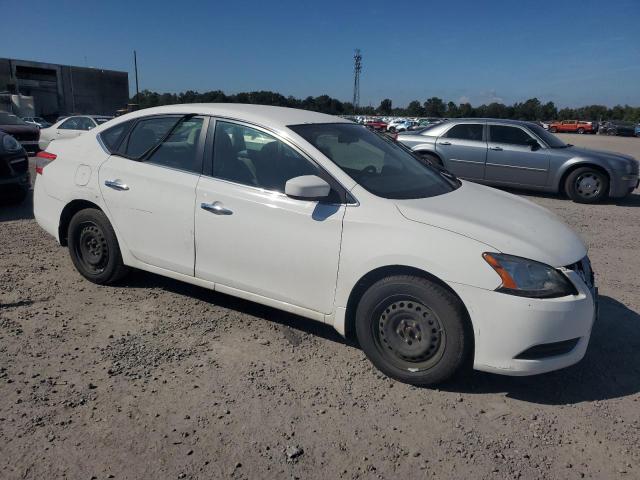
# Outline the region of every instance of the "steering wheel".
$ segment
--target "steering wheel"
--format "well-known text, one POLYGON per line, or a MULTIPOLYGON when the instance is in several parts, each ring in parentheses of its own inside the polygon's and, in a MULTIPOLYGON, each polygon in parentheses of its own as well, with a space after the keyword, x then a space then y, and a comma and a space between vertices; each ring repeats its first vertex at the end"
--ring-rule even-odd
POLYGON ((362 172, 362 173, 373 174, 377 174, 377 170, 375 166, 371 165, 369 165, 363 169, 362 172))

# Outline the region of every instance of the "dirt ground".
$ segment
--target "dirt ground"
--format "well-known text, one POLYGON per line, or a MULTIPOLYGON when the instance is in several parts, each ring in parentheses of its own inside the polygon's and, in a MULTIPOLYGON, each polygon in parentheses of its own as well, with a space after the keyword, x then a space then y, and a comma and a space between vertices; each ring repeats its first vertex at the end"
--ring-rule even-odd
MULTIPOLYGON (((473 372, 439 389, 419 389, 386 379, 373 368, 359 349, 343 340, 331 328, 295 316, 143 272, 136 272, 118 287, 100 287, 83 280, 73 268, 66 250, 43 232, 33 220, 31 203, 0 207, 0 479, 137 479, 290 478, 311 479, 400 478, 593 479, 640 478, 640 255, 640 191, 627 199, 595 206, 579 205, 558 197, 526 194, 527 198, 554 211, 581 233, 588 243, 601 294, 601 310, 586 357, 579 365, 543 376, 515 378, 473 372)), ((640 139, 617 139, 573 135, 571 143, 621 140, 609 149, 631 148, 640 159, 640 139)))

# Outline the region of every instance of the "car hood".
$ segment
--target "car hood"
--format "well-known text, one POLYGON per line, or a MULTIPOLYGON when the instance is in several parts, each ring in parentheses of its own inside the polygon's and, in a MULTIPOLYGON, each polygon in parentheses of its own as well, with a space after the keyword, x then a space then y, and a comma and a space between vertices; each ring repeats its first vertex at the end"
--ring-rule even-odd
POLYGON ((614 162, 618 162, 622 161, 626 163, 630 160, 636 161, 633 156, 614 152, 597 150, 589 149, 573 146, 572 146, 567 149, 561 149, 565 150, 573 156, 590 157, 595 157, 609 160, 614 162))
POLYGON ((448 230, 486 244, 488 249, 539 261, 555 267, 565 266, 574 263, 586 255, 587 249, 580 237, 561 220, 548 210, 520 197, 499 190, 468 182, 463 182, 461 187, 447 194, 422 199, 406 200, 397 200, 396 205, 402 215, 409 220, 448 230))

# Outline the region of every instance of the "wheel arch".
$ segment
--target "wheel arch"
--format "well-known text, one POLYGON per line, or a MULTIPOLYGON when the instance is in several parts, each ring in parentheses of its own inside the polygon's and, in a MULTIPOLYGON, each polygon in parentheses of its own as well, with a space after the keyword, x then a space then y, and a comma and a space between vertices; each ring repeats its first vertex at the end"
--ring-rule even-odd
POLYGON ((68 242, 68 229, 70 221, 77 212, 87 208, 92 208, 100 211, 104 211, 98 205, 90 201, 82 199, 75 199, 67 204, 63 209, 60 216, 58 231, 58 236, 61 246, 67 246, 68 242))
POLYGON ((427 279, 437 284, 449 292, 460 301, 465 312, 472 341, 472 346, 475 344, 474 331, 470 316, 466 306, 458 294, 445 282, 436 276, 424 270, 414 267, 403 265, 389 265, 378 267, 363 275, 355 284, 351 290, 348 298, 344 322, 344 330, 345 338, 352 341, 356 342, 355 329, 355 315, 358 304, 363 295, 373 284, 382 279, 390 276, 401 275, 408 275, 427 279))
POLYGON ((557 187, 558 192, 567 195, 565 184, 567 177, 574 171, 579 168, 588 167, 595 169, 606 175, 609 181, 609 185, 608 189, 610 188, 612 176, 610 172, 604 167, 595 163, 587 161, 581 161, 572 164, 565 169, 560 176, 559 181, 557 187))

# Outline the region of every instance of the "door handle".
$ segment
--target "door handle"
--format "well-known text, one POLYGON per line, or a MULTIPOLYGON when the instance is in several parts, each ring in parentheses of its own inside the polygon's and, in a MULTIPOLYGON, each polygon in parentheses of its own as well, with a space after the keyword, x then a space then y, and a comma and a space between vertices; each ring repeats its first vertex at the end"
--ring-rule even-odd
POLYGON ((493 146, 488 148, 491 150, 496 151, 501 151, 504 149, 498 146, 493 146))
POLYGON ((129 190, 129 186, 123 183, 118 180, 105 180, 104 185, 110 188, 120 191, 124 191, 129 190))
POLYGON ((441 142, 439 142, 439 146, 440 145, 446 146, 451 145, 451 142, 445 141, 441 142))
POLYGON ((201 203, 201 208, 205 210, 213 213, 217 215, 230 215, 234 212, 224 207, 220 202, 215 202, 211 203, 201 203))

